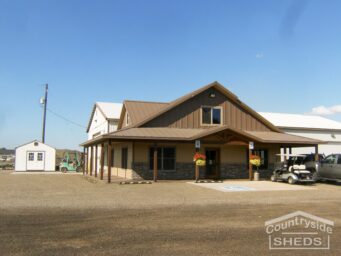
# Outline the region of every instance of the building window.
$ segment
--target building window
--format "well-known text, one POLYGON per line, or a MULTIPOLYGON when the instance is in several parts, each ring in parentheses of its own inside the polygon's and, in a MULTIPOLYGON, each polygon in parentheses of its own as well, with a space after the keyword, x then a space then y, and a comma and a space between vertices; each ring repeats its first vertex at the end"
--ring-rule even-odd
POLYGON ((43 153, 38 153, 37 156, 37 161, 43 161, 43 153))
MULTIPOLYGON (((175 170, 175 160, 176 162, 175 155, 175 148, 169 147, 162 147, 158 148, 157 149, 157 153, 158 157, 157 162, 158 170, 175 170)), ((150 165, 150 170, 153 170, 154 168, 154 148, 150 148, 150 153, 149 157, 150 165)))
MULTIPOLYGON (((259 156, 261 160, 261 166, 260 164, 259 169, 267 169, 268 167, 268 150, 256 149, 258 150, 254 150, 253 149, 252 154, 259 156)), ((254 169, 256 169, 258 168, 253 166, 254 169)))
POLYGON ((222 111, 221 107, 203 107, 201 108, 202 116, 201 120, 203 125, 218 125, 222 124, 222 111))
POLYGON ((29 161, 34 161, 34 153, 29 153, 28 158, 29 161))
POLYGON ((121 163, 121 168, 123 169, 127 169, 128 165, 127 167, 128 163, 128 148, 122 148, 121 163))
POLYGON ((114 158, 115 154, 114 153, 114 149, 111 149, 111 167, 114 167, 114 158))

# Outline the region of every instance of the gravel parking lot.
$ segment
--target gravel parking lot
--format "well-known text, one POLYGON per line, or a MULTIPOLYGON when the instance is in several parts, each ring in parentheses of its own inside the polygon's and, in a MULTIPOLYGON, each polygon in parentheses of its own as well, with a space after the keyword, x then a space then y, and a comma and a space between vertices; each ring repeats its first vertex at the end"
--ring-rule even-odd
MULTIPOLYGON (((335 225, 331 240, 331 250, 322 252, 331 255, 339 255, 341 251, 341 233, 340 229, 341 213, 341 187, 334 184, 318 184, 309 189, 291 190, 253 191, 226 193, 217 190, 189 184, 185 181, 169 181, 140 185, 127 185, 111 184, 81 175, 14 175, 9 172, 0 172, 0 255, 248 255, 252 254, 267 255, 271 253, 268 248, 268 239, 264 226, 265 221, 299 210, 334 221, 335 225)), ((295 251, 294 255, 320 255, 322 251, 295 251)), ((275 251, 281 255, 292 255, 293 251, 275 251)))

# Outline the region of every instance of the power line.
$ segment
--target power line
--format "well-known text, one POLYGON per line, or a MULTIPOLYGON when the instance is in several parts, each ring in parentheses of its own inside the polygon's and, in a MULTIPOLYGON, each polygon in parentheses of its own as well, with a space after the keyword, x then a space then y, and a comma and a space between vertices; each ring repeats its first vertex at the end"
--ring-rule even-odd
POLYGON ((47 107, 47 111, 48 111, 52 114, 60 118, 69 123, 85 129, 86 127, 71 120, 59 114, 48 108, 47 107))

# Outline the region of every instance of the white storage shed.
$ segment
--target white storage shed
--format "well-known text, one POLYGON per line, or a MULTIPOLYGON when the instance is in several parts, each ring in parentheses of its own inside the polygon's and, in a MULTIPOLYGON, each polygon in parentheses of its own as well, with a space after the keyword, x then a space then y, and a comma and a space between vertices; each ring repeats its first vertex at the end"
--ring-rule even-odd
POLYGON ((15 171, 55 171, 56 155, 56 149, 52 147, 40 142, 36 140, 31 142, 30 142, 21 146, 17 147, 15 151, 16 156, 15 161, 15 171))

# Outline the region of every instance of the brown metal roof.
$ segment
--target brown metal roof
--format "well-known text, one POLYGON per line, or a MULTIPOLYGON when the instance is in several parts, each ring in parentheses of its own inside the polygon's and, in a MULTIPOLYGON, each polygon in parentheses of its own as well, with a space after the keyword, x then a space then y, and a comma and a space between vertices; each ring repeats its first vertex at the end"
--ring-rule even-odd
POLYGON ((187 129, 175 128, 161 127, 153 128, 149 127, 143 128, 129 128, 121 130, 93 139, 82 144, 82 146, 94 144, 107 139, 118 140, 148 140, 181 141, 193 141, 197 139, 201 139, 221 132, 230 132, 234 134, 237 134, 241 137, 245 138, 246 141, 252 141, 261 143, 280 144, 314 145, 324 143, 321 141, 299 136, 275 132, 263 132, 245 131, 232 128, 228 126, 219 126, 206 129, 187 129))
POLYGON ((269 132, 253 131, 245 131, 245 133, 250 135, 256 138, 261 142, 268 143, 280 143, 291 144, 289 143, 296 144, 312 144, 310 145, 320 144, 324 142, 322 141, 313 139, 295 135, 293 135, 285 133, 269 132))
POLYGON ((175 139, 180 140, 185 139, 189 139, 203 132, 203 129, 188 129, 174 128, 162 127, 158 127, 156 128, 132 128, 124 130, 119 131, 111 134, 112 139, 113 138, 117 137, 124 138, 137 137, 151 139, 155 138, 170 139, 175 139))
POLYGON ((133 125, 139 122, 140 122, 149 116, 152 115, 165 108, 169 103, 155 102, 137 101, 126 100, 124 103, 125 107, 129 114, 130 120, 132 124, 133 125))

